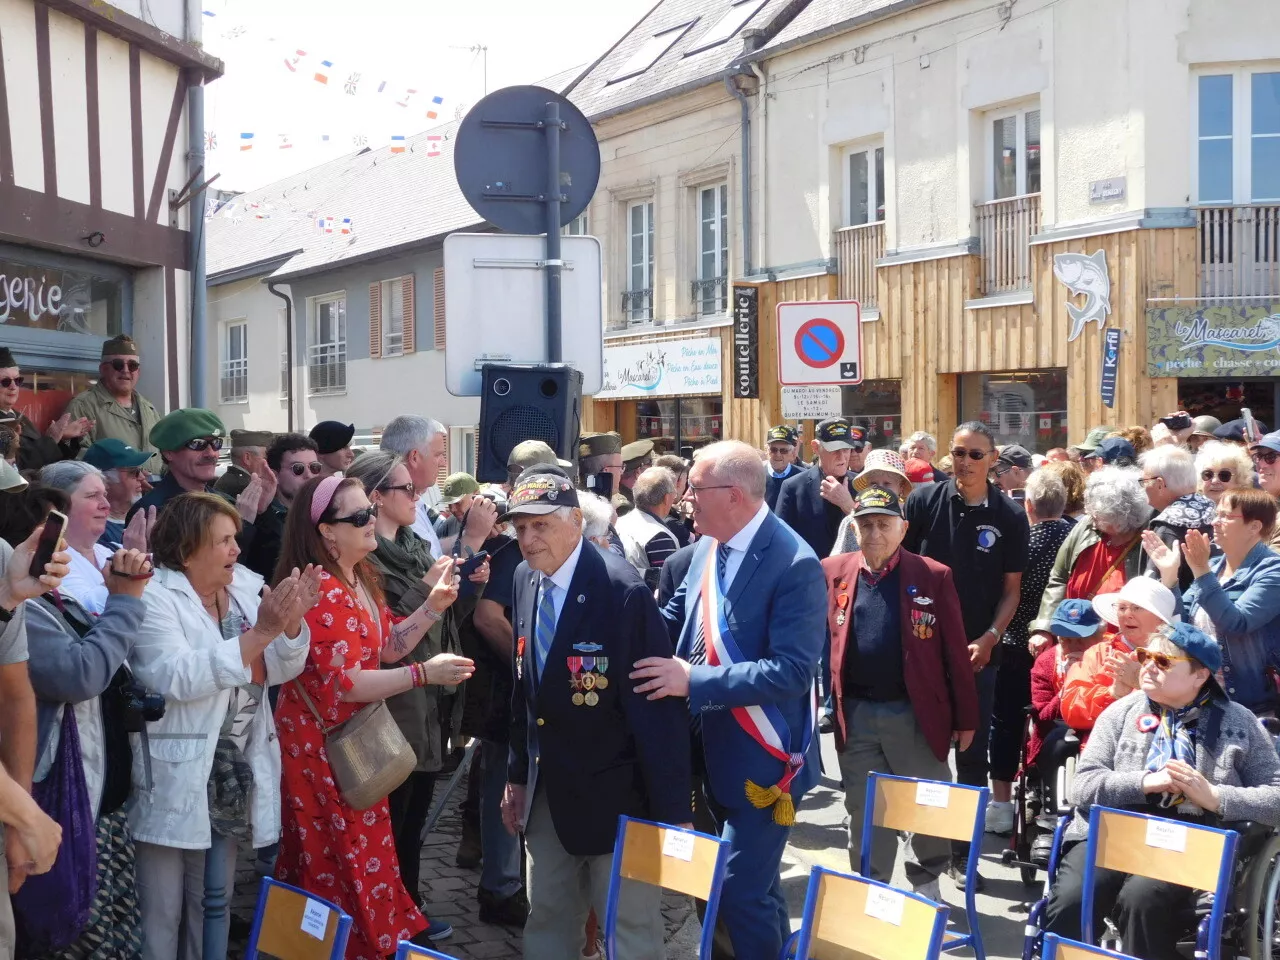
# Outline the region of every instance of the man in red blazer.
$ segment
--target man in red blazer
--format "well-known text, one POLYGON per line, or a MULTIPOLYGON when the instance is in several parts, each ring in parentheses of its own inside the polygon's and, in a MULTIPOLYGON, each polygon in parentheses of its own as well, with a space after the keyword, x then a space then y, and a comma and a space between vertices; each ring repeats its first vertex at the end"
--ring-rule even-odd
MULTIPOLYGON (((894 492, 874 485, 858 495, 853 512, 860 550, 822 560, 829 597, 828 609, 836 742, 849 817, 849 855, 852 869, 859 869, 867 776, 871 771, 934 780, 952 780, 947 760, 953 740, 964 750, 978 725, 978 699, 959 602, 948 567, 900 548, 907 529, 900 500, 894 492)), ((915 835, 912 842, 917 863, 906 863, 907 876, 916 890, 938 901, 938 877, 950 863, 950 841, 915 835)), ((872 878, 890 881, 896 854, 896 835, 887 829, 874 832, 871 862, 872 878)))

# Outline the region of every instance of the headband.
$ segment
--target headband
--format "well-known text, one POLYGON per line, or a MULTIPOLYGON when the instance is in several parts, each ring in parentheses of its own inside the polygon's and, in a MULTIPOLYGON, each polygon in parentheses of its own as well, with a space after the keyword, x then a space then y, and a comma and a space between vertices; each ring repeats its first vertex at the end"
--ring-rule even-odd
POLYGON ((313 495, 311 506, 310 515, 313 526, 318 524, 323 513, 327 510, 331 503, 335 493, 343 478, 336 475, 330 475, 319 482, 313 495))

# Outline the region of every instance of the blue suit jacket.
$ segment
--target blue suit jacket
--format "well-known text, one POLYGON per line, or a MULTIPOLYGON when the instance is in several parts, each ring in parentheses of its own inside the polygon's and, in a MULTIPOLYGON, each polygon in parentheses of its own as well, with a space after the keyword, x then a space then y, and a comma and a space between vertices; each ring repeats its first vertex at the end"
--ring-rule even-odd
POLYGON ((513 578, 514 683, 508 782, 527 785, 526 802, 531 807, 535 789, 544 788, 552 822, 565 852, 575 856, 603 855, 613 852, 619 814, 676 824, 692 821, 688 714, 678 699, 651 700, 633 691, 638 682, 628 679, 634 662, 645 657, 671 657, 673 647, 652 595, 628 562, 585 541, 556 626, 556 633, 540 680, 534 667, 535 627, 540 578, 522 561, 513 578), (597 705, 576 704, 567 658, 577 656, 606 657, 606 688, 596 689, 597 705))
MULTIPOLYGON (((725 619, 745 660, 730 666, 693 666, 690 680, 689 711, 701 714, 703 746, 708 779, 716 801, 731 810, 748 806, 744 787, 747 780, 768 788, 779 780, 785 768, 740 727, 730 708, 766 704, 776 705, 790 728, 792 751, 799 751, 805 727, 817 724, 809 709, 810 692, 826 636, 826 590, 820 563, 802 539, 770 513, 757 532, 731 584, 725 603, 725 619)), ((710 539, 699 540, 687 577, 663 612, 678 643, 676 655, 686 659, 693 647, 704 568, 714 560, 710 539)), ((812 735, 804 767, 790 785, 795 800, 816 783, 820 774, 820 745, 816 730, 812 735)))

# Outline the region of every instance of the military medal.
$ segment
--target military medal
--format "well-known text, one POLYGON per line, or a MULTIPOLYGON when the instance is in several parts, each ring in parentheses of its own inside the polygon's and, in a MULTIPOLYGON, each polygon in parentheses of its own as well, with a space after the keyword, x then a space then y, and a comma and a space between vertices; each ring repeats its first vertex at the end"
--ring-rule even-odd
POLYGON ((584 673, 581 678, 582 687, 588 691, 592 691, 596 685, 597 681, 597 676, 593 673, 584 673))
POLYGON ((581 706, 584 702, 584 695, 580 692, 575 692, 570 699, 574 706, 581 706))
MULTIPOLYGON (((594 707, 599 703, 599 695, 593 690, 592 690, 586 694, 584 698, 586 705, 594 707)), ((592 675, 588 675, 589 678, 592 675)))
POLYGON ((602 690, 607 689, 609 682, 605 674, 607 670, 609 659, 608 657, 595 657, 595 668, 598 672, 595 681, 595 686, 597 690, 602 690))
MULTIPOLYGON (((837 602, 838 610, 836 618, 836 622, 837 626, 843 626, 847 618, 846 609, 849 603, 849 595, 846 593, 840 593, 837 598, 837 602)), ((846 585, 842 582, 841 586, 842 588, 846 585)))
POLYGON ((597 675, 595 682, 596 689, 601 690, 607 689, 609 682, 607 678, 603 675, 597 675))

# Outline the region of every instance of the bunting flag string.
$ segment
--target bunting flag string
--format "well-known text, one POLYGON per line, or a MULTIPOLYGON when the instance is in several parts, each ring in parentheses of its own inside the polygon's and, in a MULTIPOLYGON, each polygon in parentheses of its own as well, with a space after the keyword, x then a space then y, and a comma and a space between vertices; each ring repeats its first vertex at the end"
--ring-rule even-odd
MULTIPOLYGON (((240 152, 255 150, 287 150, 299 146, 332 144, 349 137, 350 145, 358 150, 368 147, 373 140, 388 139, 392 155, 413 152, 416 148, 408 146, 409 137, 403 134, 392 135, 388 138, 374 136, 366 132, 357 132, 347 135, 340 135, 328 133, 263 133, 260 137, 258 132, 238 132, 234 138, 240 152), (274 144, 270 141, 274 136, 274 144)), ((451 138, 447 135, 433 135, 425 136, 426 155, 433 158, 441 154, 441 145, 451 138)), ((207 129, 203 135, 206 153, 218 152, 219 147, 219 132, 207 129)))

